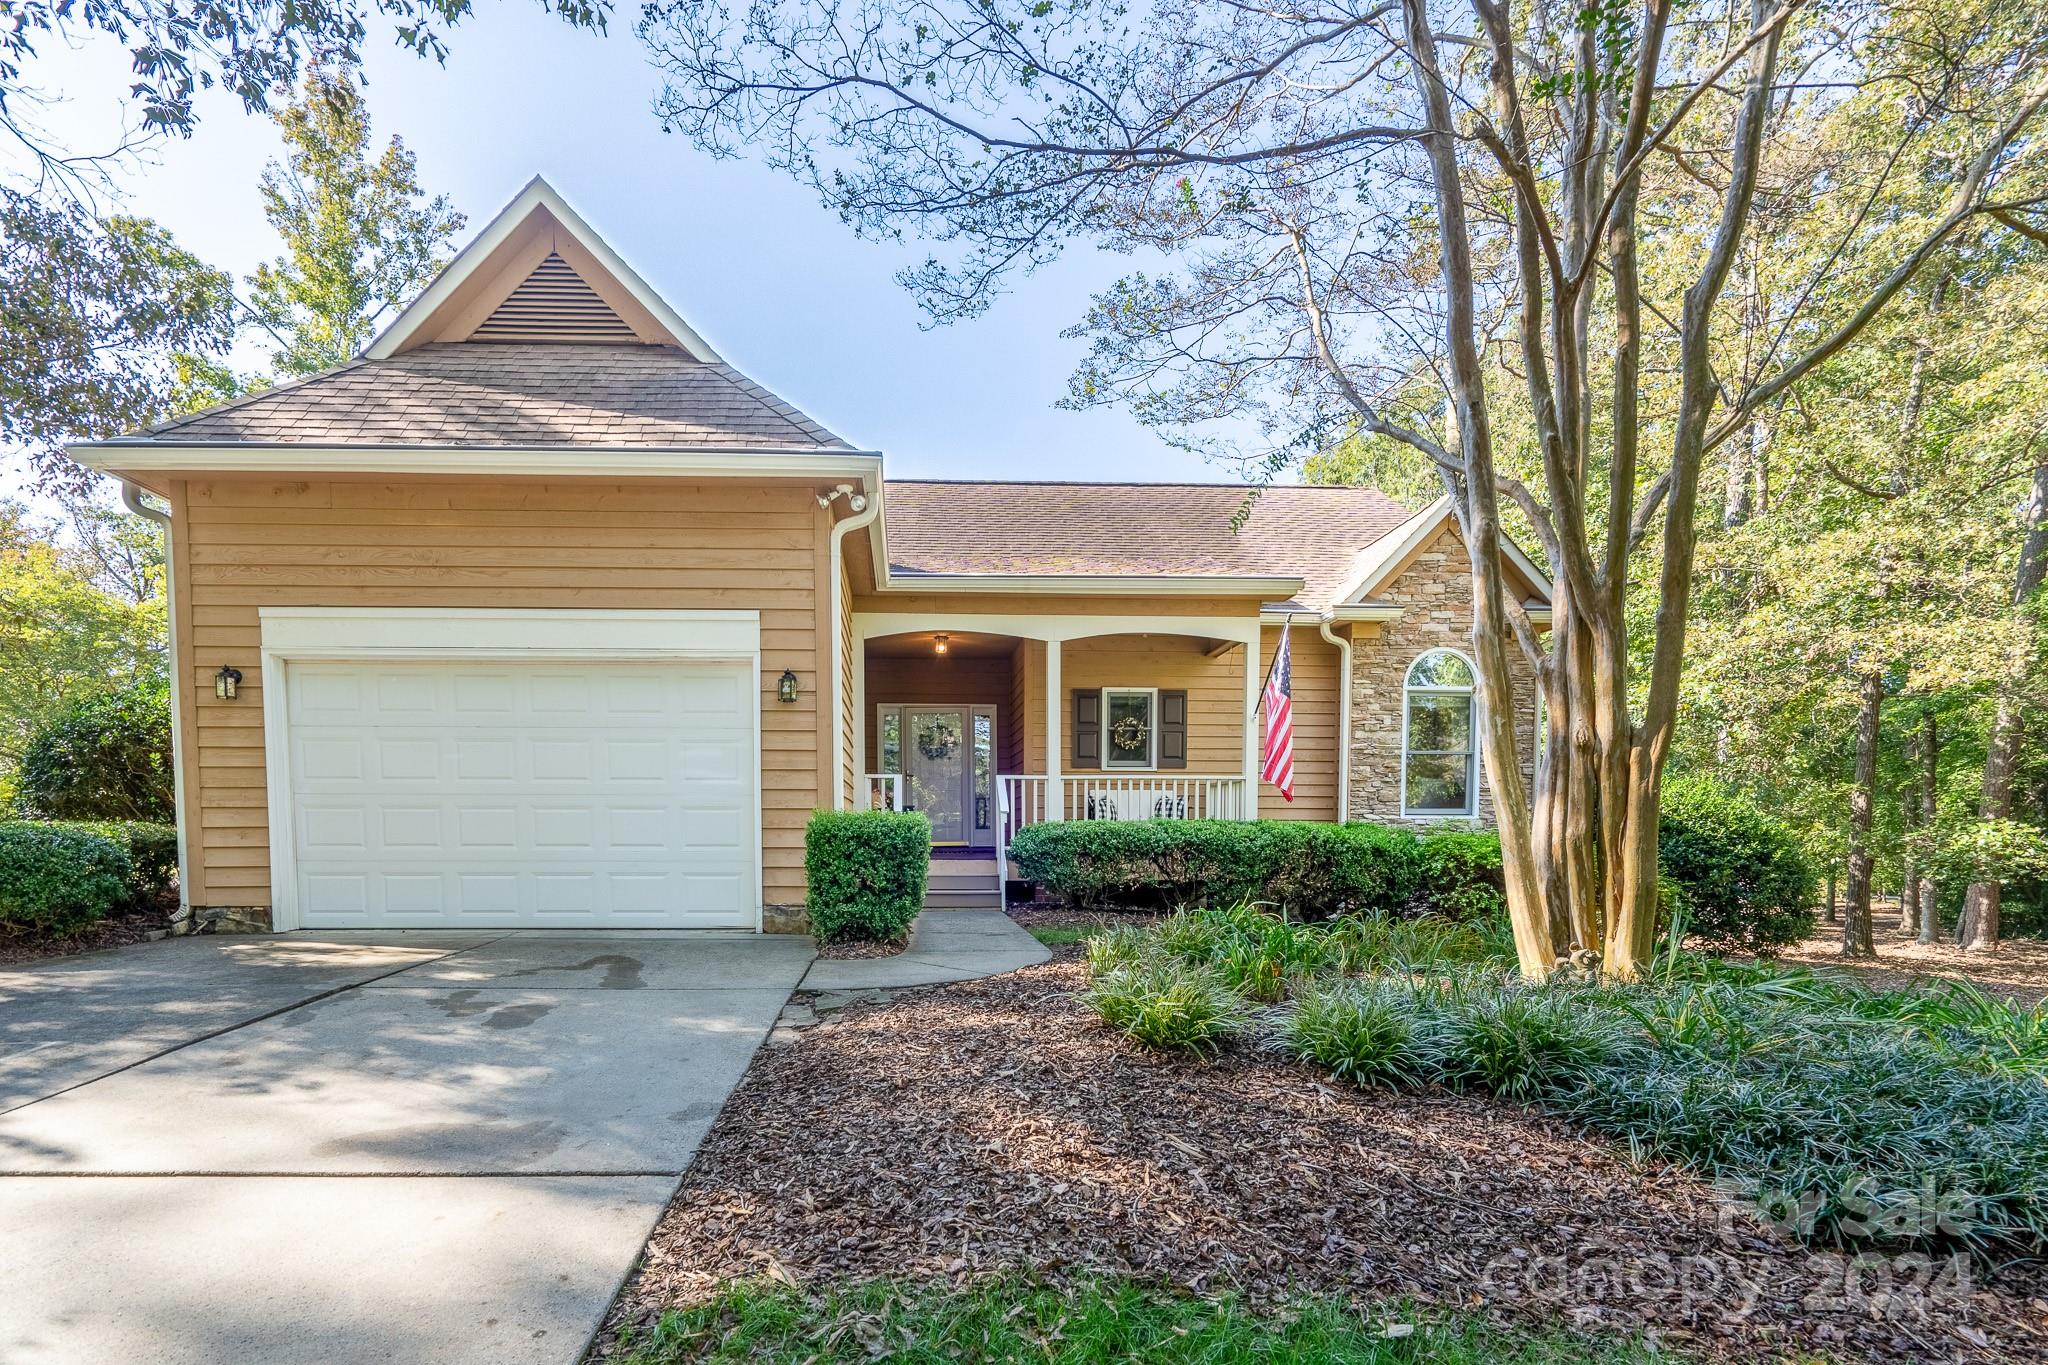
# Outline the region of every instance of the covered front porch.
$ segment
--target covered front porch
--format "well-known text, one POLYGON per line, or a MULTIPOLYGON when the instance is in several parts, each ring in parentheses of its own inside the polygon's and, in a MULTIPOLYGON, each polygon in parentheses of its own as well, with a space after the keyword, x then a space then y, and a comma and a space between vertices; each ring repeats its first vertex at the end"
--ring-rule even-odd
POLYGON ((1009 840, 1031 823, 1068 820, 1251 819, 1257 815, 1257 697, 1262 678, 1258 618, 1101 618, 1076 617, 913 619, 855 614, 855 751, 860 765, 856 806, 923 811, 932 822, 935 868, 968 860, 1001 874, 1009 840))

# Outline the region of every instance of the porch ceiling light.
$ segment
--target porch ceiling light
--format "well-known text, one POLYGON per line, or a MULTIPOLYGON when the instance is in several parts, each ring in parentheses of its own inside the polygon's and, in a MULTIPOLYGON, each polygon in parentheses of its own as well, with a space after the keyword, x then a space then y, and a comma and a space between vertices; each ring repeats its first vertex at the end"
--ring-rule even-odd
POLYGON ((232 700, 236 698, 243 675, 241 671, 231 666, 224 666, 215 674, 216 694, 217 698, 223 700, 232 700))
POLYGON ((935 634, 934 639, 934 652, 938 655, 945 655, 949 648, 948 636, 944 634, 935 634))

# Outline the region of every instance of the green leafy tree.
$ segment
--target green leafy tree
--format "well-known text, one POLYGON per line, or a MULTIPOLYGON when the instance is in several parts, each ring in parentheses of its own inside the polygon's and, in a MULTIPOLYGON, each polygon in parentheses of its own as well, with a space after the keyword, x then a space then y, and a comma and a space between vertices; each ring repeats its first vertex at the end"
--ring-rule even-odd
POLYGON ((373 338, 381 320, 409 302, 446 263, 449 245, 466 221, 442 194, 429 198, 419 185, 415 155, 395 136, 373 157, 369 111, 348 69, 322 64, 309 69, 301 99, 275 115, 287 148, 285 160, 268 163, 261 184, 265 216, 284 242, 286 253, 255 271, 250 302, 254 321, 279 343, 274 362, 281 373, 298 377, 348 362, 373 338))
MULTIPOLYGON (((349 64, 357 62, 369 33, 369 10, 389 22, 397 45, 438 62, 446 60, 446 32, 472 13, 471 0, 374 0, 374 4, 302 4, 287 0, 247 0, 228 6, 209 0, 99 0, 82 6, 70 0, 10 0, 0 27, 0 125, 54 167, 63 164, 22 120, 24 105, 35 103, 35 62, 47 44, 66 46, 83 34, 104 33, 130 46, 133 76, 125 93, 140 106, 142 125, 148 130, 189 136, 197 122, 196 93, 221 87, 251 111, 267 111, 272 95, 295 84, 309 53, 349 64)), ((610 12, 609 0, 541 0, 542 7, 576 27, 603 31, 610 12)))
MULTIPOLYGON (((110 572, 96 553, 65 542, 51 526, 33 521, 20 503, 0 502, 0 789, 12 790, 13 775, 33 734, 84 697, 165 678, 166 622, 160 552, 136 548, 137 563, 119 569, 120 586, 109 585, 110 572), (149 595, 138 600, 134 593, 145 586, 149 595)), ((148 524, 129 518, 119 524, 117 538, 133 543, 149 536, 148 524)))
POLYGON ((46 488, 83 492, 94 478, 61 453, 66 441, 112 435, 147 424, 169 412, 178 374, 198 354, 221 352, 230 344, 234 328, 230 278, 177 246, 161 226, 127 216, 100 219, 75 202, 45 202, 0 186, 0 445, 24 453, 35 482, 46 488))
POLYGON ((1522 970, 1542 975, 1568 950, 1592 950, 1620 977, 1644 968, 1656 934, 1658 793, 1677 727, 1703 478, 1712 454, 1759 431, 1809 373, 1849 347, 1943 251, 2035 219, 2048 191, 2037 143, 2048 69, 2040 6, 2016 0, 1713 3, 1450 0, 1281 8, 1106 0, 846 0, 728 8, 676 0, 646 7, 640 28, 670 78, 657 107, 666 123, 721 154, 751 149, 814 187, 854 228, 882 238, 920 231, 944 248, 905 279, 939 321, 976 317, 1011 280, 1080 242, 1166 261, 1105 289, 1076 329, 1093 343, 1069 390, 1076 404, 1117 403, 1195 447, 1280 467, 1362 433, 1407 446, 1439 473, 1468 550, 1484 764, 1502 831, 1505 888, 1522 970), (1504 587, 1500 539, 1521 515, 1558 583, 1550 629, 1541 635, 1504 587), (1549 720, 1533 784, 1517 759, 1509 667, 1516 650, 1542 681, 1549 720), (1770 226, 1818 211, 1833 216, 1837 245, 1785 260, 1746 251, 1770 226), (1736 282, 1748 266, 1765 275, 1775 307, 1744 322, 1736 282), (1913 174, 1879 214, 1857 209, 1903 165, 1913 174))

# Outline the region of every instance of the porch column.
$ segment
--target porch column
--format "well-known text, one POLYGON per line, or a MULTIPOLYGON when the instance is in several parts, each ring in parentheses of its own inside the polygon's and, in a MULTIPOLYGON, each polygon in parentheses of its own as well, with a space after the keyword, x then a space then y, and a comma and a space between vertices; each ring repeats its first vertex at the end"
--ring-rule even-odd
POLYGON ((1046 821, 1058 821, 1064 818, 1061 759, 1062 751, 1063 688, 1061 674, 1061 641, 1056 638, 1046 640, 1046 821))
POLYGON ((1259 800, 1259 709, 1263 676, 1261 660, 1260 630, 1254 625, 1251 641, 1246 644, 1244 732, 1243 737, 1244 808, 1239 814, 1239 819, 1257 820, 1259 800))

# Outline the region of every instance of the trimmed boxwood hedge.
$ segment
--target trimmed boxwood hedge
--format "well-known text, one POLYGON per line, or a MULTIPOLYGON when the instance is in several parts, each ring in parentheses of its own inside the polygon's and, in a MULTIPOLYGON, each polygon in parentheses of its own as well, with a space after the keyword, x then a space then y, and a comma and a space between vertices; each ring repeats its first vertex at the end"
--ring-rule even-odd
POLYGON ((807 909, 815 937, 826 942, 854 939, 891 942, 902 940, 923 904, 930 856, 930 824, 925 814, 914 812, 818 812, 813 815, 806 830, 807 909))
POLYGON ((1506 906, 1501 845, 1497 833, 1451 830, 1428 833, 1420 841, 1422 872, 1419 883, 1417 909, 1443 918, 1468 923, 1506 918, 1506 906))
POLYGON ((1298 918, 1315 919, 1341 913, 1387 913, 1399 911, 1413 899, 1422 869, 1417 839, 1408 832, 1367 823, 1338 824, 1274 821, 1159 820, 1054 822, 1027 826, 1008 846, 1022 876, 1066 900, 1086 906, 1150 900, 1173 904, 1231 905, 1253 900, 1276 904, 1298 918))
POLYGON ((107 836, 78 826, 26 821, 0 823, 0 926, 58 932, 78 929, 126 906, 132 901, 136 867, 123 846, 107 836))

